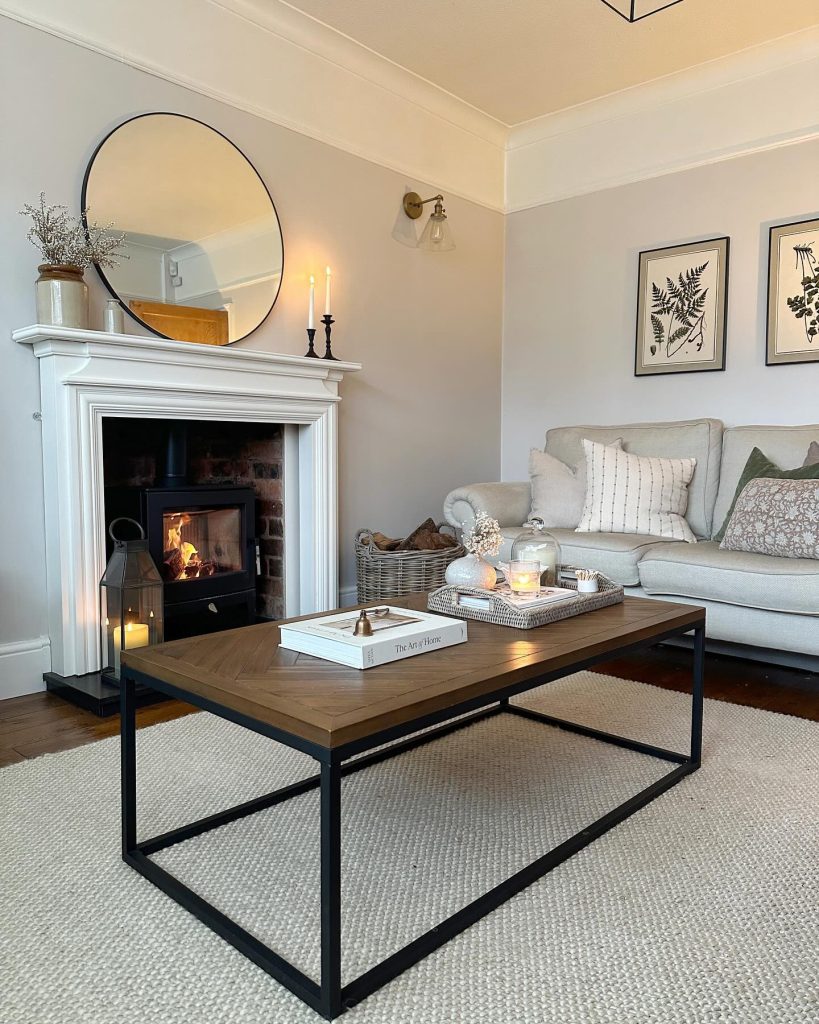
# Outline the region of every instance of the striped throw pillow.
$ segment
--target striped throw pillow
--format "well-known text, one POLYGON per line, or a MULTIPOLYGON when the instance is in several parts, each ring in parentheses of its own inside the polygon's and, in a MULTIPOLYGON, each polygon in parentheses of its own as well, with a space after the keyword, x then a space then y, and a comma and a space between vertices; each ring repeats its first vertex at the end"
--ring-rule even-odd
POLYGON ((619 450, 610 446, 584 439, 583 444, 586 457, 587 491, 582 517, 575 532, 602 532, 652 535, 696 544, 696 539, 684 517, 688 501, 688 487, 696 466, 695 458, 672 458, 646 457, 619 450))

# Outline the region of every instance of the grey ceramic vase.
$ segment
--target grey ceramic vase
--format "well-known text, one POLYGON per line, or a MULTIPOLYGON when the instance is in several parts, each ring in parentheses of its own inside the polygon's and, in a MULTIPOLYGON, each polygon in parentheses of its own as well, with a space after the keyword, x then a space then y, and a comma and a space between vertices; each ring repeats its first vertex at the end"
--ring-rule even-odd
POLYGON ((455 560, 448 565, 445 576, 448 585, 485 589, 494 589, 497 581, 497 575, 495 569, 482 558, 474 554, 470 554, 455 560))

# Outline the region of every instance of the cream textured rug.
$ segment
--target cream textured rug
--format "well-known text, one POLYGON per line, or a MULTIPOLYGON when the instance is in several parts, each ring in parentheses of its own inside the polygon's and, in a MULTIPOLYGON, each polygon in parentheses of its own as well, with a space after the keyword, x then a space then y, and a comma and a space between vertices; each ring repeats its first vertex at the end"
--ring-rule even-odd
MULTIPOLYGON (((708 701, 704 768, 341 1018, 356 1024, 814 1024, 819 1020, 819 726, 799 719, 708 701)), ((0 774, 0 1022, 6 1024, 314 1024, 318 1016, 119 860, 117 738, 5 768, 0 774)), ((353 977, 671 768, 665 763, 511 716, 500 716, 351 777, 343 783, 345 981, 353 977)), ((318 795, 314 792, 157 855, 163 864, 314 977, 318 961, 318 795)), ((139 732, 141 838, 270 790, 313 771, 310 759, 201 713, 139 732)), ((689 701, 683 696, 640 684, 583 673, 531 693, 525 702, 559 716, 684 750, 689 701)))

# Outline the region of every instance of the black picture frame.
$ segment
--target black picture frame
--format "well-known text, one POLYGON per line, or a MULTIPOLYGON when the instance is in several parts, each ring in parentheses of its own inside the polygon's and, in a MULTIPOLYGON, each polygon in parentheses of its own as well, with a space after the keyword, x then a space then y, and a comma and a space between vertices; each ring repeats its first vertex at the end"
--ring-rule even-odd
POLYGON ((811 342, 806 335, 804 348, 793 347, 795 330, 799 326, 806 334, 811 328, 811 320, 819 320, 819 295, 806 305, 813 311, 811 315, 797 317, 797 311, 790 310, 788 298, 799 298, 799 288, 803 289, 801 297, 804 303, 808 291, 800 281, 810 269, 810 261, 803 252, 801 261, 797 248, 805 248, 804 242, 815 240, 810 236, 815 236, 817 255, 812 255, 814 275, 819 271, 819 217, 770 226, 768 240, 768 266, 766 320, 766 366, 789 365, 819 362, 819 327, 811 342), (796 255, 793 267, 784 268, 782 263, 783 243, 792 246, 796 255))
POLYGON ((661 376, 669 374, 725 371, 726 353, 730 244, 730 236, 719 236, 694 242, 642 250, 638 257, 638 285, 635 342, 634 377, 661 376), (658 313, 646 307, 662 302, 661 308, 667 310, 675 292, 685 288, 682 310, 678 310, 676 301, 673 312, 658 313), (712 332, 713 357, 705 359, 692 358, 708 339, 712 332), (653 287, 659 279, 660 295, 656 300, 653 287), (716 263, 704 281, 704 274, 714 262, 716 252, 716 263), (665 361, 657 354, 666 348, 665 361), (653 268, 652 264, 665 262, 665 266, 653 268), (687 324, 689 334, 679 334, 687 324), (701 339, 699 349, 696 344, 697 336, 701 339), (683 320, 675 320, 681 313, 683 320), (693 343, 694 349, 686 348, 693 343))

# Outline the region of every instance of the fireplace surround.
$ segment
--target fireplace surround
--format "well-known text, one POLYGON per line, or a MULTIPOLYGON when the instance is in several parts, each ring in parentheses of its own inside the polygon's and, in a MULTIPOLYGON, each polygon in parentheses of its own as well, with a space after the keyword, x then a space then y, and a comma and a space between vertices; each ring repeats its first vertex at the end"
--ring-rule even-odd
POLYGON ((284 507, 285 615, 305 614, 334 608, 338 602, 337 410, 342 377, 362 369, 359 363, 313 359, 234 346, 227 348, 35 324, 12 332, 14 342, 30 345, 40 364, 40 378, 49 632, 53 673, 64 679, 98 673, 100 666, 98 584, 106 561, 102 426, 106 417, 195 420, 283 424, 286 503, 284 507))

